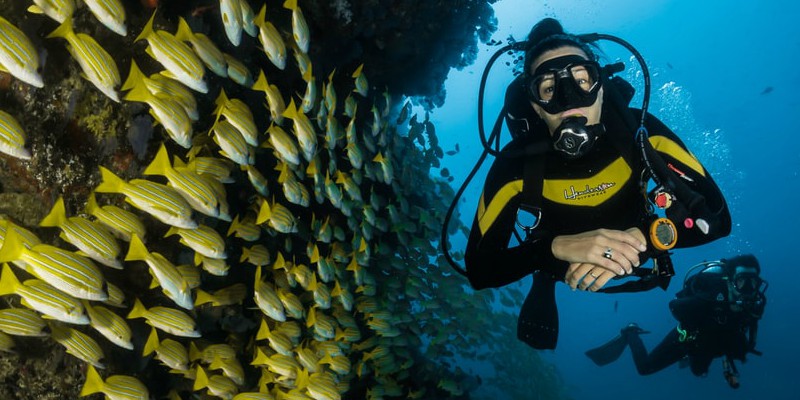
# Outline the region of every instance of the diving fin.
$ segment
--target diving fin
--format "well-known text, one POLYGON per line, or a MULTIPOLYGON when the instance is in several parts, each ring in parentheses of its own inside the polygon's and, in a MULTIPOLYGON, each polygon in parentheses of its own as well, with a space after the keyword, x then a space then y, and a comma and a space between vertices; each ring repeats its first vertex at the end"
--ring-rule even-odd
POLYGON ((597 366, 603 366, 615 361, 618 359, 628 345, 628 336, 649 333, 638 326, 637 324, 632 323, 621 330, 619 334, 608 342, 598 347, 586 351, 585 353, 597 366))
POLYGON ((559 323, 555 297, 555 278, 544 272, 538 271, 533 274, 533 283, 531 289, 522 306, 519 314, 517 332, 518 339, 536 349, 555 349, 557 341, 559 323))
POLYGON ((586 351, 585 353, 597 366, 603 366, 615 361, 619 358, 627 346, 628 342, 627 338, 624 334, 619 334, 608 342, 598 347, 586 351))

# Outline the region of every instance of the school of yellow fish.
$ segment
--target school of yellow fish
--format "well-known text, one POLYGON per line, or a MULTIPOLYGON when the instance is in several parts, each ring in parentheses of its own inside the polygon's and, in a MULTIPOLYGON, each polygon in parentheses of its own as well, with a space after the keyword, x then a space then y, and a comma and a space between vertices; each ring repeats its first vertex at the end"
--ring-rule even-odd
MULTIPOLYGON (((181 390, 200 391, 223 399, 342 399, 349 393, 362 393, 364 399, 464 396, 463 369, 440 360, 454 361, 456 356, 494 364, 499 387, 519 386, 527 380, 541 382, 550 372, 529 372, 524 379, 512 374, 537 368, 535 355, 521 355, 514 343, 514 317, 490 310, 498 301, 509 308, 521 303, 521 292, 475 293, 449 271, 436 246, 444 212, 453 193, 446 181, 429 177, 443 155, 431 121, 412 115, 410 102, 394 104, 390 95, 371 88, 362 65, 347 74, 333 70, 319 88, 309 56, 310 30, 297 0, 285 0, 284 8, 291 11, 291 35, 282 35, 270 20, 284 15, 263 5, 256 13, 247 0, 219 0, 224 34, 233 46, 241 44, 243 32, 258 40, 270 67, 256 71, 220 50, 208 36, 194 32, 182 18, 172 32, 154 27, 157 10, 134 40, 146 42, 146 53, 164 69, 147 77, 132 59, 124 82, 115 59, 92 37, 74 30, 74 0, 33 0, 29 11, 54 19, 59 25, 46 38, 61 38, 87 81, 112 101, 144 102, 170 143, 162 143, 142 175, 155 178, 124 179, 106 166, 98 169, 102 179, 77 215, 68 216, 64 199, 58 198, 39 226, 59 229, 64 248, 42 242, 31 229, 0 217, 0 295, 17 295, 25 307, 0 309, 0 350, 13 351, 13 336, 49 336, 89 365, 81 396, 102 392, 109 399, 148 399, 147 383, 128 375, 100 376, 96 369, 106 369, 102 341, 156 360, 185 383, 169 394, 179 399, 181 390), (206 341, 195 317, 203 309, 254 304, 252 338, 242 345, 206 341), (220 89, 210 127, 196 128, 202 122, 195 96, 215 92, 204 77, 208 71, 253 91, 263 92, 265 109, 255 109, 220 89), (140 296, 114 284, 105 269, 125 270, 141 260, 152 276, 151 288, 164 294, 162 303, 146 305, 140 296), (145 228, 155 221, 167 228, 164 241, 176 241, 194 255, 194 264, 176 265, 177 257, 148 250, 148 243, 156 241, 145 228), (303 94, 269 77, 272 66, 281 71, 291 67, 286 52, 291 51, 305 86, 303 94), (248 209, 233 209, 228 203, 227 188, 237 179, 247 179, 248 209), (245 272, 247 279, 213 290, 204 286, 204 276, 226 277, 233 268, 245 272), (143 348, 134 348, 129 320, 143 318, 152 329, 143 348), (270 124, 263 134, 253 114, 268 113, 270 124), (19 280, 22 271, 33 279, 19 280)), ((35 88, 44 87, 38 52, 28 37, 11 22, 0 16, 0 70, 35 88)), ((26 132, 14 116, 0 109, 0 152, 25 161, 37 156, 26 148, 26 132)), ((83 0, 99 22, 122 37, 128 35, 125 10, 119 0, 83 0)))

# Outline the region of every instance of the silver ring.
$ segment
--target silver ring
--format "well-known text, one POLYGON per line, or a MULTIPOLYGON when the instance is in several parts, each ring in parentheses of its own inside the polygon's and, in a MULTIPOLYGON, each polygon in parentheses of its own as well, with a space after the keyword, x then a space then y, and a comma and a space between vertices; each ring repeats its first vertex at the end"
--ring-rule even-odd
POLYGON ((604 258, 608 259, 612 259, 613 255, 612 253, 612 249, 609 247, 604 251, 603 256, 604 258))

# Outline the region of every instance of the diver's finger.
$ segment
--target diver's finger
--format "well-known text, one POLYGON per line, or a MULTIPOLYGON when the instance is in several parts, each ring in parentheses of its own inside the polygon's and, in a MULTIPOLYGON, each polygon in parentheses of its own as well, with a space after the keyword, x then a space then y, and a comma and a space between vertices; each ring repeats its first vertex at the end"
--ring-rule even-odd
POLYGON ((614 274, 608 271, 603 271, 594 281, 588 288, 587 291, 595 292, 602 288, 607 282, 615 276, 614 274))
POLYGON ((625 231, 616 230, 602 229, 601 234, 606 237, 615 241, 625 243, 632 247, 640 252, 647 251, 646 243, 642 241, 635 235, 629 232, 625 231))
POLYGON ((569 285, 571 289, 575 290, 582 279, 588 272, 592 268, 592 264, 582 263, 572 263, 568 268, 567 273, 565 276, 565 282, 569 285))
POLYGON ((586 290, 593 286, 597 280, 601 278, 604 275, 608 275, 613 276, 612 273, 601 268, 597 268, 593 267, 584 275, 579 284, 579 288, 582 290, 586 290))

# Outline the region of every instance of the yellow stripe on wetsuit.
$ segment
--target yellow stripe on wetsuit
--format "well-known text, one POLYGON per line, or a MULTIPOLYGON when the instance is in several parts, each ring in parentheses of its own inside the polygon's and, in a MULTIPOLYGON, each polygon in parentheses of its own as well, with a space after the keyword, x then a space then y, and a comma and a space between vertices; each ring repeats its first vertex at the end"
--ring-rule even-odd
POLYGON ((677 143, 664 136, 654 136, 649 138, 652 145, 655 150, 661 153, 667 154, 704 177, 706 176, 703 166, 700 163, 693 155, 682 147, 677 143))

